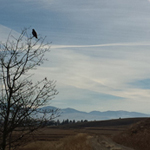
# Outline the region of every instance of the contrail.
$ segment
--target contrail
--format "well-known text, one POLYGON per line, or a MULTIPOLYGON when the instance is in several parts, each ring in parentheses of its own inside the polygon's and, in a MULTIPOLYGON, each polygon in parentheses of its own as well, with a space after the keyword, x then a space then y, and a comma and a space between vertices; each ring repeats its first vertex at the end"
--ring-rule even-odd
POLYGON ((54 49, 65 48, 82 48, 97 47, 106 47, 110 46, 108 47, 113 46, 149 46, 150 45, 150 41, 148 44, 148 42, 144 42, 142 43, 115 43, 105 44, 91 45, 52 45, 53 50, 54 49))

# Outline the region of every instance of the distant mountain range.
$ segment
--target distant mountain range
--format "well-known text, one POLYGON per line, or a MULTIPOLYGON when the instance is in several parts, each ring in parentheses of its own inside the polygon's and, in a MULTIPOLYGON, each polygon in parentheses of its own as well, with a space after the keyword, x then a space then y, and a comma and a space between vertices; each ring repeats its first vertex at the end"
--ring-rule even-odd
MULTIPOLYGON (((61 115, 57 119, 61 120, 60 121, 68 119, 71 120, 77 120, 75 121, 82 120, 86 120, 90 121, 99 120, 107 120, 111 119, 126 118, 143 117, 150 117, 150 115, 148 114, 141 113, 137 112, 133 112, 123 111, 122 110, 118 111, 106 111, 102 112, 98 111, 92 111, 88 113, 87 112, 79 111, 75 109, 69 108, 65 108, 67 109, 60 109, 61 115)), ((46 106, 46 107, 41 108, 43 109, 57 109, 56 107, 46 106)))

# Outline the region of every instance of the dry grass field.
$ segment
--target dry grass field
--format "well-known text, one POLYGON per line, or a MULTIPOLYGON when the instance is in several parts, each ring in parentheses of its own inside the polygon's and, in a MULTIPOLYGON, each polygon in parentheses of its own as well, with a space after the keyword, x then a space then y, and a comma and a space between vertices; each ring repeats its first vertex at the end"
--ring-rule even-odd
POLYGON ((132 125, 125 131, 120 133, 119 135, 114 136, 114 141, 116 141, 118 143, 123 144, 127 146, 133 147, 136 150, 150 150, 150 118, 149 118, 145 120, 143 120, 132 125))
MULTIPOLYGON (((143 145, 142 144, 142 149, 139 149, 139 146, 135 147, 134 144, 137 144, 137 141, 139 142, 141 137, 142 137, 142 139, 146 138, 142 135, 138 136, 139 140, 136 141, 135 142, 133 138, 130 134, 131 130, 133 132, 137 132, 137 130, 141 130, 140 125, 141 128, 141 123, 138 122, 142 120, 143 122, 147 119, 140 118, 138 119, 134 118, 136 119, 126 119, 105 121, 91 122, 84 124, 79 124, 66 126, 52 127, 47 127, 35 133, 34 134, 33 138, 32 138, 26 143, 21 146, 18 150, 143 150, 148 150, 150 149, 150 141, 146 141, 149 142, 149 143, 145 144, 144 142, 145 146, 149 145, 149 149, 145 149, 143 145), (128 141, 131 140, 133 144, 129 144, 128 141), (125 137, 127 138, 122 138, 125 137)), ((150 140, 150 133, 146 131, 150 129, 146 129, 144 136, 146 133, 150 140)), ((144 124, 142 122, 142 128, 144 128, 144 124)))
POLYGON ((88 143, 88 138, 89 138, 91 137, 85 134, 81 133, 73 136, 69 136, 64 138, 57 141, 37 141, 28 143, 27 145, 19 149, 26 150, 91 150, 91 147, 89 141, 88 143))

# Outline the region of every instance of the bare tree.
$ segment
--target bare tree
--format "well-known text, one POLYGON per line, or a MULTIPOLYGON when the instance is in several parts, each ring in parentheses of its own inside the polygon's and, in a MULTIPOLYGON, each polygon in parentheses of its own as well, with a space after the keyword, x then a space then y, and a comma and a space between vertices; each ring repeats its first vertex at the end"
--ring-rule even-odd
POLYGON ((45 105, 49 101, 53 99, 58 93, 55 87, 55 81, 51 81, 44 77, 42 81, 33 82, 32 78, 33 74, 30 73, 30 70, 35 69, 45 61, 44 54, 50 50, 49 44, 44 43, 45 38, 40 38, 36 39, 28 33, 28 29, 23 29, 19 37, 15 37, 10 34, 6 42, 0 45, 0 78, 2 82, 2 86, 0 94, 0 149, 5 150, 6 148, 10 150, 15 148, 19 143, 19 140, 23 139, 27 135, 38 129, 46 124, 47 120, 53 120, 57 115, 57 110, 49 110, 43 111, 40 107, 45 105))

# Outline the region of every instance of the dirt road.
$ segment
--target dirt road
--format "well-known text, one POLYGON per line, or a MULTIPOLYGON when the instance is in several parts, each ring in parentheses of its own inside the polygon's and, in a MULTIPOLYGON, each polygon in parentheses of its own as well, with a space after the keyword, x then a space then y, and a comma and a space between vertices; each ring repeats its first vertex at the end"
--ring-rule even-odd
POLYGON ((106 136, 97 136, 93 137, 89 137, 89 141, 91 142, 92 149, 95 150, 134 150, 134 149, 126 147, 125 147, 114 142, 110 139, 105 137, 106 136))

